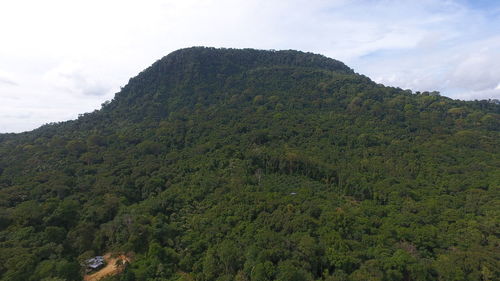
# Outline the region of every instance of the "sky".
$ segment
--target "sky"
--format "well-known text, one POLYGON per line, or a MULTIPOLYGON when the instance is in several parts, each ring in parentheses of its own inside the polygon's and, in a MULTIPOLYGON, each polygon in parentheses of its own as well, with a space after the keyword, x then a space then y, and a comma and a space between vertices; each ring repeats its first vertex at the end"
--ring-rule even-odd
POLYGON ((109 100, 134 76, 160 58, 177 49, 194 46, 270 49, 293 49, 322 54, 342 61, 359 73, 363 74, 380 83, 416 91, 440 91, 442 95, 461 100, 488 99, 500 99, 500 1, 496 0, 285 0, 146 0, 139 1, 119 0, 0 0, 0 133, 32 130, 46 123, 75 119, 80 114, 98 109, 103 102, 109 100))

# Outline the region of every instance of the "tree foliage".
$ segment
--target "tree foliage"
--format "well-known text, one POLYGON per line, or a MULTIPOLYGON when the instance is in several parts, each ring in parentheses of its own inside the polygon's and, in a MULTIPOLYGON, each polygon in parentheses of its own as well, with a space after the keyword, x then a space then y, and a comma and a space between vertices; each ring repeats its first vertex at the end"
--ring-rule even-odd
POLYGON ((441 96, 436 92, 415 93, 374 83, 368 78, 357 74, 340 62, 318 55, 293 51, 271 51, 200 48, 178 50, 156 62, 129 82, 111 102, 104 103, 101 110, 81 115, 77 120, 47 125, 25 134, 0 134, 0 280, 81 280, 80 262, 86 257, 110 251, 135 252, 135 257, 124 273, 106 280, 483 280, 499 280, 500 105, 490 101, 458 101, 441 96))

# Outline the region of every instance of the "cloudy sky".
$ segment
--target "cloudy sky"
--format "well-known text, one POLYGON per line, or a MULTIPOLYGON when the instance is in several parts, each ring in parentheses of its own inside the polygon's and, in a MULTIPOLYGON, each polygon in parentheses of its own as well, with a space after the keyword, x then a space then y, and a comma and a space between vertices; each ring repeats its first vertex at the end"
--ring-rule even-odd
POLYGON ((294 49, 319 53, 343 61, 356 71, 384 84, 417 90, 437 90, 446 96, 461 99, 500 99, 500 0, 292 0, 147 0, 142 1, 114 0, 0 0, 0 132, 20 132, 33 129, 45 123, 73 119, 80 113, 92 111, 108 100, 132 77, 158 59, 176 49, 193 46, 203 46, 270 49, 294 49))

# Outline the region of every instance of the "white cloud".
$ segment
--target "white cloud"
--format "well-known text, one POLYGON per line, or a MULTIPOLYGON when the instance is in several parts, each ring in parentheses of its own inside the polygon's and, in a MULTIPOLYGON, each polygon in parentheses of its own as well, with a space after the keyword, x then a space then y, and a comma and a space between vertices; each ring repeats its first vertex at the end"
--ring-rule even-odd
POLYGON ((0 77, 0 83, 10 85, 17 85, 17 83, 9 79, 4 77, 0 77))
POLYGON ((11 86, 15 86, 19 84, 13 80, 16 80, 12 78, 11 75, 4 71, 0 70, 0 84, 8 85, 11 86))
POLYGON ((419 1, 375 0, 252 0, 152 0, 148 1, 116 0, 100 1, 96 0, 76 1, 52 0, 7 0, 0 2, 0 64, 0 132, 30 130, 46 122, 66 120, 97 108, 132 77, 156 60, 174 50, 188 46, 245 47, 265 49, 297 49, 320 53, 343 61, 358 72, 365 74, 382 83, 417 90, 440 90, 442 94, 462 99, 499 98, 500 68, 498 50, 500 46, 498 34, 500 23, 498 15, 500 4, 484 9, 470 7, 463 0, 423 0, 419 1))
POLYGON ((43 79, 55 88, 72 94, 77 94, 95 96, 99 96, 106 95, 109 90, 108 85, 106 85, 104 81, 99 81, 92 72, 92 69, 84 70, 82 62, 66 61, 45 73, 43 79))
POLYGON ((359 63, 368 73, 372 73, 371 77, 377 82, 409 89, 424 91, 439 90, 445 95, 462 99, 500 99, 500 90, 495 88, 500 82, 500 55, 496 50, 500 49, 500 37, 493 37, 488 39, 462 43, 455 46, 438 46, 429 51, 425 48, 416 48, 406 51, 400 55, 394 56, 389 53, 373 58, 367 58, 359 63))
POLYGON ((469 54, 464 56, 459 62, 458 60, 456 67, 450 75, 450 84, 462 88, 477 91, 481 91, 495 88, 500 82, 500 37, 494 50, 490 48, 486 48, 470 50, 469 54))

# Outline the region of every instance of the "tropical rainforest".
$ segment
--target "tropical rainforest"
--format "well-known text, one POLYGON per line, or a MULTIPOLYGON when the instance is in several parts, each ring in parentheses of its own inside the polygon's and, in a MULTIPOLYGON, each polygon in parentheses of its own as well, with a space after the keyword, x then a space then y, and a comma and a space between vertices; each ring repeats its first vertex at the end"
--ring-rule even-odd
POLYGON ((122 273, 101 280, 114 281, 151 280, 325 281, 386 280, 500 280, 500 104, 494 100, 468 101, 453 100, 434 92, 415 92, 378 84, 336 60, 320 55, 295 51, 275 51, 194 47, 176 51, 159 60, 135 77, 99 110, 81 115, 77 120, 48 124, 29 132, 14 134, 0 134, 0 281, 83 280, 83 260, 108 252, 130 253, 134 257, 122 273))

